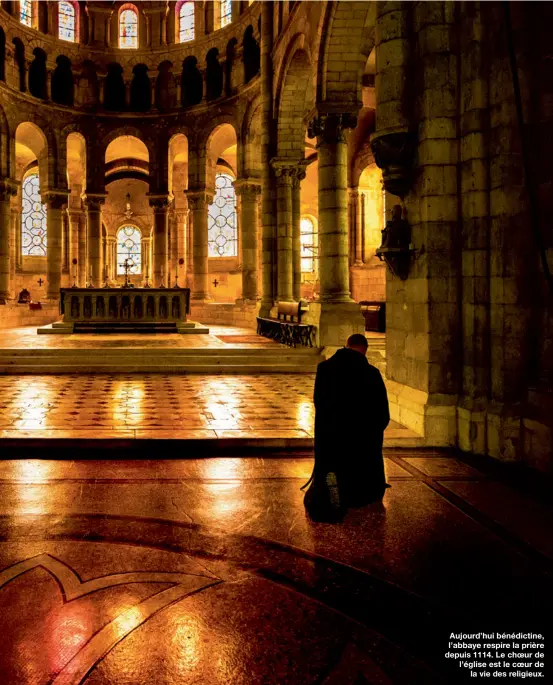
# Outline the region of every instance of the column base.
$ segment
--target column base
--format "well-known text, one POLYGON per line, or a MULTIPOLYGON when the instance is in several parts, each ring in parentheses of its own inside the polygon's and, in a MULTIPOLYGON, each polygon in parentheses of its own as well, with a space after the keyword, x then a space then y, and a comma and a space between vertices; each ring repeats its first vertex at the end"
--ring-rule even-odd
POLYGON ((364 334, 364 319, 359 305, 351 300, 347 302, 316 302, 310 303, 309 310, 302 318, 303 322, 312 324, 317 327, 317 343, 319 347, 329 348, 329 354, 346 344, 347 338, 354 333, 364 334))

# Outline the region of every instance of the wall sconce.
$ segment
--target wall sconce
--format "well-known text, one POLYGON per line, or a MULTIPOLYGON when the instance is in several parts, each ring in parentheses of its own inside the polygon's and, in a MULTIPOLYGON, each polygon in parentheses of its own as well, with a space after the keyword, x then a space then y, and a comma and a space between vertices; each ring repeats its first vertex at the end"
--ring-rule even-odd
POLYGON ((376 256, 387 264, 391 272, 402 280, 406 280, 408 275, 411 258, 416 252, 411 242, 411 230, 408 222, 402 215, 402 207, 399 205, 395 205, 392 210, 392 219, 386 222, 386 226, 382 231, 382 244, 376 251, 376 256))

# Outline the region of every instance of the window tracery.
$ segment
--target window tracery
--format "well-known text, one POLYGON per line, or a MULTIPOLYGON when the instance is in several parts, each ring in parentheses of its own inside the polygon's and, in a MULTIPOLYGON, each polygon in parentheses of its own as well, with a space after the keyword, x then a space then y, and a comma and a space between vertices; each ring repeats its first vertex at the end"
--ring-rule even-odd
POLYGON ((125 49, 134 48, 138 48, 138 13, 136 9, 133 5, 124 5, 120 11, 119 20, 119 47, 125 49))
POLYGON ((208 214, 208 257, 230 257, 237 256, 237 233, 236 210, 236 196, 232 178, 229 174, 218 173, 215 182, 216 190, 213 203, 209 205, 208 214))
POLYGON ((47 220, 46 207, 42 202, 39 187, 39 175, 36 173, 32 173, 25 178, 22 184, 22 201, 21 234, 22 238, 21 245, 21 254, 24 256, 46 256, 47 250, 47 220))
POLYGON ((232 19, 232 0, 221 0, 220 5, 220 23, 221 29, 231 23, 232 19))
POLYGON ((76 42, 76 9, 72 2, 61 0, 58 4, 58 36, 60 39, 72 42, 76 42))
POLYGON ((301 261, 301 272, 314 274, 316 270, 316 261, 318 257, 318 240, 317 233, 314 221, 309 216, 302 216, 300 224, 301 261))
POLYGON ((128 263, 128 274, 142 274, 142 255, 141 232, 137 227, 129 225, 121 227, 117 233, 117 275, 125 275, 125 263, 128 263))
POLYGON ((195 36, 195 6, 193 0, 186 0, 178 6, 179 26, 179 42, 182 43, 194 40, 195 36))
POLYGON ((32 0, 20 0, 20 22, 25 25, 31 27, 32 25, 32 0))

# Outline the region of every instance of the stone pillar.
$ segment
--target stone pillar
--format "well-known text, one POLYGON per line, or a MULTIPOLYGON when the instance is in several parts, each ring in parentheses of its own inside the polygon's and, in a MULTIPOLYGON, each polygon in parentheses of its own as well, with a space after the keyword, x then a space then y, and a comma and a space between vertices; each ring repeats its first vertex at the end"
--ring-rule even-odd
POLYGON ((107 279, 108 283, 113 283, 116 279, 116 264, 117 260, 116 253, 117 240, 115 236, 109 235, 106 238, 106 255, 107 259, 106 263, 107 271, 107 279))
POLYGON ((0 180, 0 304, 6 304, 9 298, 10 260, 10 243, 11 221, 10 198, 17 193, 17 187, 16 183, 8 179, 0 180))
POLYGON ((362 202, 364 196, 359 194, 357 187, 350 187, 348 190, 348 206, 349 228, 349 246, 350 264, 357 266, 363 264, 363 245, 361 213, 363 211, 362 202))
POLYGON ((349 285, 348 242, 347 154, 346 130, 356 126, 356 117, 350 114, 323 114, 314 120, 310 128, 311 134, 317 136, 318 165, 319 235, 320 252, 319 257, 320 279, 320 298, 322 302, 351 302, 349 285))
POLYGON ((178 281, 180 286, 183 287, 186 282, 187 268, 186 258, 187 256, 187 220, 188 210, 178 210, 176 213, 176 241, 177 245, 176 264, 176 270, 178 274, 178 281), (182 264, 179 263, 182 259, 182 264))
POLYGON ((241 252, 242 272, 242 301, 256 301, 258 297, 258 280, 257 275, 258 253, 258 197, 261 192, 261 185, 248 179, 234 181, 235 191, 240 199, 241 252))
POLYGON ((10 299, 12 299, 16 296, 15 289, 15 280, 16 268, 18 264, 17 254, 18 244, 17 236, 18 230, 18 226, 20 232, 20 212, 14 212, 13 206, 10 211, 10 233, 9 256, 10 261, 9 276, 10 299))
POLYGON ((194 257, 193 240, 193 217, 190 202, 187 217, 186 250, 186 286, 193 292, 194 257))
POLYGON ((152 276, 151 253, 151 245, 152 241, 151 237, 145 237, 143 236, 141 240, 142 259, 143 271, 143 276, 144 282, 148 281, 148 283, 151 287, 152 283, 152 276))
POLYGON ((69 226, 69 268, 71 285, 74 282, 80 285, 79 276, 79 272, 80 266, 79 262, 81 257, 79 253, 80 249, 79 240, 80 242, 80 227, 82 215, 82 211, 68 210, 67 214, 69 226), (72 263, 76 260, 77 264, 72 263))
POLYGON ((85 214, 81 212, 79 217, 78 228, 78 233, 79 237, 78 242, 78 248, 77 261, 78 259, 77 272, 78 277, 77 284, 81 287, 85 287, 87 282, 88 272, 87 256, 88 252, 87 245, 88 245, 87 236, 87 223, 85 214))
POLYGON ((273 154, 273 148, 275 144, 274 125, 272 114, 272 89, 273 67, 272 63, 273 29, 273 3, 263 2, 261 6, 261 22, 260 69, 262 110, 261 157, 262 179, 262 296, 260 312, 260 316, 268 316, 274 304, 275 292, 274 288, 275 280, 275 272, 274 265, 276 222, 274 177, 270 164, 273 154))
POLYGON ((59 298, 59 292, 61 285, 62 257, 62 245, 63 241, 62 228, 62 207, 67 204, 68 192, 60 190, 47 190, 42 194, 42 198, 47 208, 47 299, 56 300, 59 298))
POLYGON ((276 178, 277 204, 277 238, 276 242, 277 258, 277 300, 283 302, 293 302, 293 284, 292 225, 293 219, 292 190, 293 180, 297 172, 297 164, 292 163, 288 160, 273 159, 271 162, 276 178))
POLYGON ((208 279, 208 224, 207 217, 208 205, 213 201, 213 195, 205 190, 187 190, 186 193, 192 217, 193 229, 192 239, 193 249, 193 290, 190 296, 196 300, 207 300, 211 299, 209 292, 208 279))
POLYGON ((106 194, 86 194, 85 199, 85 204, 87 208, 87 273, 86 275, 87 283, 95 287, 101 287, 103 275, 102 262, 102 231, 101 208, 105 202, 106 194))
POLYGON ((163 287, 169 285, 170 277, 168 270, 168 210, 169 200, 167 195, 160 195, 148 194, 150 204, 153 208, 154 214, 153 245, 153 264, 152 285, 155 287, 163 287))
POLYGON ((300 167, 297 171, 292 180, 292 253, 293 275, 293 300, 299 302, 301 298, 301 202, 301 182, 305 177, 305 171, 300 167))
POLYGON ((168 285, 172 285, 176 282, 178 282, 179 274, 178 257, 178 240, 179 226, 177 217, 177 213, 173 211, 170 218, 170 242, 169 253, 170 257, 169 262, 169 269, 170 277, 168 285))

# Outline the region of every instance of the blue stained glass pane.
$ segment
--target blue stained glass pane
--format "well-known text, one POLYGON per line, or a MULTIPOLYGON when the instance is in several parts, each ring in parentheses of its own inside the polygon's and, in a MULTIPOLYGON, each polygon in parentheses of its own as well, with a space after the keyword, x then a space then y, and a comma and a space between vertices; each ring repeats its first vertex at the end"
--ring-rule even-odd
POLYGON ((58 22, 59 38, 65 40, 72 42, 75 42, 75 8, 71 2, 61 1, 58 4, 58 22))
POLYGON ((138 48, 138 16, 136 10, 128 8, 122 11, 119 18, 119 48, 138 48))
POLYGON ((47 250, 47 219, 46 208, 42 202, 39 190, 39 178, 38 174, 31 174, 24 179, 22 186, 22 206, 21 229, 22 242, 21 245, 21 254, 24 256, 46 256, 47 250))
POLYGON ((30 27, 32 26, 32 4, 31 0, 20 0, 20 22, 30 27))
POLYGON ((195 30, 194 1, 186 1, 180 6, 179 15, 179 40, 181 43, 193 40, 195 36, 195 30))
POLYGON ((232 184, 233 180, 229 174, 216 174, 216 190, 213 203, 209 206, 208 213, 208 257, 228 257, 237 256, 236 202, 235 190, 232 184))
POLYGON ((228 25, 232 20, 232 0, 221 0, 220 6, 221 12, 221 27, 228 25))
POLYGON ((122 226, 117 233, 117 275, 125 275, 125 264, 129 266, 128 274, 140 274, 142 271, 141 256, 142 258, 141 237, 141 233, 139 229, 133 226, 122 226))

